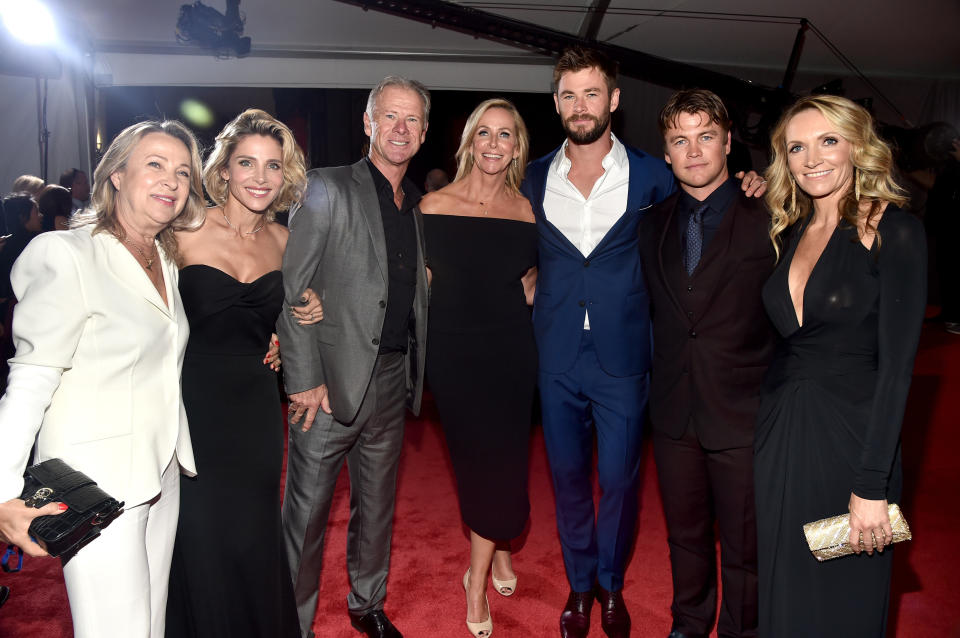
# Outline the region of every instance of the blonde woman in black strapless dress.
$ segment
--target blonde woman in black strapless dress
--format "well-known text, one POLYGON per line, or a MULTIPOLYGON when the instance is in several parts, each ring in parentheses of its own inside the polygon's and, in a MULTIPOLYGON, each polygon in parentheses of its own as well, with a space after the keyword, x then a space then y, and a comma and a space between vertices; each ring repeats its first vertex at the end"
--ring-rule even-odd
POLYGON ((459 168, 453 183, 424 197, 420 206, 424 216, 425 240, 432 278, 426 374, 440 414, 455 473, 462 519, 470 530, 469 568, 462 580, 467 596, 467 627, 476 638, 486 638, 492 634, 492 619, 486 593, 489 573, 497 592, 508 597, 518 588, 512 565, 509 541, 521 534, 529 515, 527 488, 529 438, 537 365, 530 311, 536 276, 537 235, 531 206, 518 190, 527 160, 528 139, 525 125, 515 107, 507 100, 493 99, 481 103, 468 118, 457 155, 459 168))
MULTIPOLYGON (((275 325, 283 303, 281 263, 288 236, 287 229, 273 221, 274 213, 295 203, 306 183, 303 157, 289 128, 262 110, 249 109, 230 122, 219 135, 203 172, 207 192, 218 205, 207 209, 202 227, 176 234, 181 256, 179 288, 191 330, 182 372, 183 399, 194 447, 198 476, 181 480, 181 511, 173 557, 167 613, 166 638, 294 638, 300 635, 289 570, 280 535, 280 477, 284 446, 284 429, 276 373, 280 363, 271 353, 263 357, 269 343, 275 349, 275 325), (242 513, 242 523, 225 528, 226 512, 242 513)), ((302 320, 313 324, 322 317, 314 294, 302 320)))

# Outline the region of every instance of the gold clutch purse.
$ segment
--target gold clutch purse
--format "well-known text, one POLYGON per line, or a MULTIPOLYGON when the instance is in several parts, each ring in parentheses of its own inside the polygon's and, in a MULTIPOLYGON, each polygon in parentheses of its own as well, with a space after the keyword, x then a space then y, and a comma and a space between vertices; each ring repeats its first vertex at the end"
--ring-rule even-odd
MULTIPOLYGON (((808 523, 803 525, 804 534, 808 545, 815 558, 820 562, 854 553, 852 548, 848 542, 850 531, 849 513, 808 523)), ((912 536, 910 529, 898 505, 889 503, 888 510, 893 537, 887 544, 911 540, 912 536)))

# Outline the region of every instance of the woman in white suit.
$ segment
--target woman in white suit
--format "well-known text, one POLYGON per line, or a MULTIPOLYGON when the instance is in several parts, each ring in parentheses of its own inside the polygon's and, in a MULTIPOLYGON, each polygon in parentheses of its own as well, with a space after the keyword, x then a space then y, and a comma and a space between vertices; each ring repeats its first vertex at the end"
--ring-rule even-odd
POLYGON ((72 230, 43 234, 29 244, 15 265, 11 277, 18 304, 12 326, 17 355, 11 361, 7 391, 0 403, 0 433, 5 445, 0 460, 0 539, 19 545, 30 555, 44 555, 43 548, 31 541, 26 530, 34 516, 59 512, 57 503, 31 510, 18 497, 31 447, 37 443, 36 462, 57 457, 96 480, 105 491, 126 503, 126 511, 103 531, 102 536, 64 563, 64 573, 76 637, 110 636, 163 638, 169 567, 179 511, 179 473, 195 474, 193 454, 180 392, 180 372, 189 329, 178 291, 174 230, 194 227, 203 220, 201 168, 196 139, 180 122, 141 122, 122 131, 109 147, 95 173, 91 207, 74 217, 72 230))

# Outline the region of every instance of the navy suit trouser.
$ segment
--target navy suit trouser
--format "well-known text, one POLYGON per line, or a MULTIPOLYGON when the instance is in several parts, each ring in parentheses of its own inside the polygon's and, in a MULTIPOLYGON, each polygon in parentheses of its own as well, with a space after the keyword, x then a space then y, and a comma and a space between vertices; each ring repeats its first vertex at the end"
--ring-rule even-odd
POLYGON ((638 508, 637 488, 641 442, 641 429, 647 400, 649 377, 647 373, 625 377, 615 377, 604 372, 598 359, 590 330, 583 330, 576 363, 569 371, 558 374, 540 372, 539 379, 544 435, 555 490, 557 522, 567 576, 572 590, 580 592, 590 591, 597 582, 609 592, 623 589, 625 564, 633 540, 638 508), (598 459, 598 480, 601 492, 598 507, 594 506, 592 473, 594 431, 596 435, 598 459))

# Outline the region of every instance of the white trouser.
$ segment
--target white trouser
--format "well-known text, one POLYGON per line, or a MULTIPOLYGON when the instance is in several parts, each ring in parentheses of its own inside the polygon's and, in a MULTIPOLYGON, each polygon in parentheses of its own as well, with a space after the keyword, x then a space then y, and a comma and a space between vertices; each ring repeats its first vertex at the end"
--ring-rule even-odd
POLYGON ((179 512, 179 466, 175 456, 162 475, 161 493, 149 502, 128 508, 103 531, 99 537, 79 551, 64 567, 64 575, 73 622, 75 638, 163 638, 170 568, 179 512))

